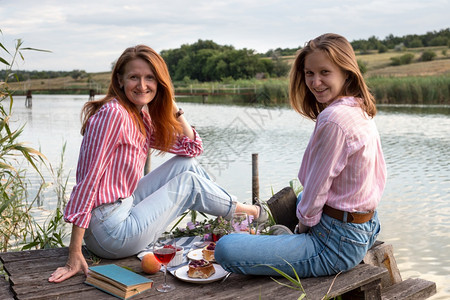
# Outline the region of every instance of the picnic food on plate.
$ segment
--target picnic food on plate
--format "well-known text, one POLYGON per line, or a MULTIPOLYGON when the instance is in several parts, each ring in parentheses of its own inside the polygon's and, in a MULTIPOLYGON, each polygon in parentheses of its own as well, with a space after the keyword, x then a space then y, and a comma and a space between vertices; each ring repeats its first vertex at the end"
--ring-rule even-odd
POLYGON ((200 260, 194 260, 189 263, 188 272, 187 270, 188 276, 188 277, 193 278, 197 278, 204 279, 208 278, 214 274, 215 273, 215 269, 213 265, 213 264, 206 260, 202 259, 200 260))
POLYGON ((213 241, 206 246, 202 249, 203 258, 208 261, 214 261, 215 257, 214 259, 215 244, 216 245, 213 241))

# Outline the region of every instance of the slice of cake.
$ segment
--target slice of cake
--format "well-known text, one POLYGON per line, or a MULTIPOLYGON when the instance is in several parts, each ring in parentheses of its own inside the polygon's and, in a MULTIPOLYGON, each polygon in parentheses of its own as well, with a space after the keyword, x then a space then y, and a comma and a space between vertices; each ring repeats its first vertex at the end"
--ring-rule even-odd
POLYGON ((214 253, 216 244, 213 241, 206 246, 202 249, 203 258, 208 261, 214 261, 214 253))
POLYGON ((193 278, 197 278, 204 279, 208 278, 214 274, 215 273, 215 269, 212 263, 203 259, 199 260, 196 260, 189 263, 188 273, 188 277, 193 278))

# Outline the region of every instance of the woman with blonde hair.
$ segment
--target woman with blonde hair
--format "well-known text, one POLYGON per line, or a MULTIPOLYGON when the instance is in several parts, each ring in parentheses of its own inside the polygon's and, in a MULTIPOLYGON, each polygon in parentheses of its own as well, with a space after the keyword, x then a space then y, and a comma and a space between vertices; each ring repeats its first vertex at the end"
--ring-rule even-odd
POLYGON ((288 228, 275 224, 277 235, 259 236, 226 236, 220 239, 215 248, 215 259, 228 271, 246 274, 275 276, 279 274, 267 266, 274 267, 294 277, 292 266, 300 277, 332 275, 352 268, 361 262, 369 248, 373 245, 380 230, 376 209, 381 198, 386 183, 386 168, 379 135, 373 118, 376 113, 374 97, 370 93, 360 72, 354 52, 349 42, 342 36, 330 33, 322 35, 312 40, 299 52, 291 69, 290 82, 290 99, 292 107, 302 115, 316 122, 315 127, 303 157, 298 175, 303 188, 297 200, 296 215, 299 221, 294 235, 288 228))
POLYGON ((126 49, 118 59, 112 72, 111 81, 106 97, 97 101, 87 102, 83 108, 82 141, 76 175, 76 182, 64 213, 65 220, 73 224, 67 263, 64 267, 59 267, 49 278, 49 282, 60 282, 82 271, 87 274, 88 266, 82 253, 83 238, 88 249, 99 257, 117 259, 137 254, 157 238, 175 218, 188 209, 196 210, 230 219, 234 212, 245 212, 263 221, 267 216, 260 206, 239 203, 221 187, 214 183, 194 158, 203 152, 202 141, 197 132, 189 124, 174 100, 174 93, 168 69, 162 57, 148 46, 139 45, 126 49), (153 148, 160 153, 169 152, 176 155, 142 178, 147 155, 153 148))

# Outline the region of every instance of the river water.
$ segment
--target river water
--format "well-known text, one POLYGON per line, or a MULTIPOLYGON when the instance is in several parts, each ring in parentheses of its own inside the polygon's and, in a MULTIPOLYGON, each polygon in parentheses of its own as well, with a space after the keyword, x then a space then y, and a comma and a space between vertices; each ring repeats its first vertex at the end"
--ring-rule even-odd
MULTIPOLYGON (((393 245, 395 257, 403 279, 418 277, 436 282, 438 291, 431 299, 450 299, 450 107, 403 107, 381 106, 375 119, 380 133, 388 170, 388 181, 379 209, 379 213, 382 229, 379 239, 393 245)), ((185 115, 203 138, 205 151, 199 159, 201 163, 219 183, 242 202, 251 203, 252 184, 252 154, 258 152, 260 196, 261 200, 268 200, 273 193, 289 185, 289 181, 296 178, 302 156, 314 126, 313 122, 302 117, 289 108, 266 108, 180 103, 185 115)), ((69 177, 68 194, 74 183, 79 147, 81 142, 80 127, 80 109, 89 96, 33 95, 33 108, 25 108, 25 97, 15 97, 12 123, 17 125, 26 123, 21 140, 29 142, 30 146, 40 150, 55 168, 59 163, 63 145, 67 143, 64 164, 65 175, 69 177)), ((41 206, 36 209, 36 217, 44 220, 55 206, 56 198, 48 191, 41 200, 41 206)), ((172 156, 152 156, 152 170, 172 156)), ((52 181, 48 171, 42 169, 48 181, 52 181)), ((38 178, 30 173, 32 184, 38 178)))

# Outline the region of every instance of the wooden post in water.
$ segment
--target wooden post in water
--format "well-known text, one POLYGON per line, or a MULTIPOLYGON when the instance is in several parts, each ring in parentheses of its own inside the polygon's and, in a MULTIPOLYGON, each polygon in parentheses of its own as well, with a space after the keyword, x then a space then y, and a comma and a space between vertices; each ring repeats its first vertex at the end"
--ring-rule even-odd
POLYGON ((95 91, 94 89, 90 89, 89 92, 89 101, 90 101, 94 100, 95 96, 95 91))
POLYGON ((202 102, 203 104, 207 103, 208 99, 208 94, 202 94, 202 102))
POLYGON ((32 91, 30 90, 28 90, 26 96, 25 102, 25 106, 28 108, 31 108, 32 106, 32 91))
POLYGON ((259 184, 258 159, 258 155, 257 153, 253 153, 252 156, 252 204, 255 204, 256 201, 254 200, 258 199, 259 201, 259 184))

